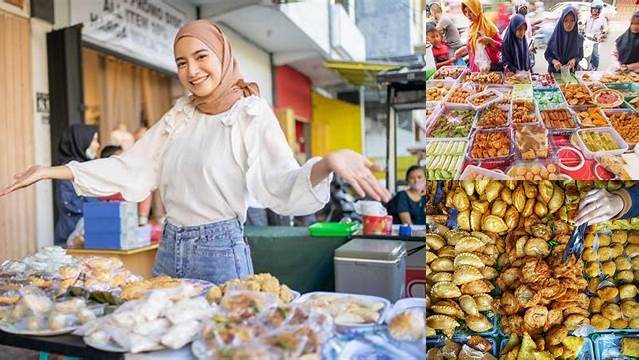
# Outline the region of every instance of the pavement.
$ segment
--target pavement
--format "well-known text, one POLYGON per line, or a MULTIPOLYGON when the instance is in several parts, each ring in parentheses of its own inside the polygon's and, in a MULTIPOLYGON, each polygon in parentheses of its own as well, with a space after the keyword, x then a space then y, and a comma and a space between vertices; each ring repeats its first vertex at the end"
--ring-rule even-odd
MULTIPOLYGON (((599 45, 600 62, 599 66, 599 70, 603 71, 607 70, 610 65, 610 55, 615 46, 615 42, 618 36, 619 36, 628 29, 629 24, 628 20, 624 21, 614 20, 609 23, 609 33, 605 41, 599 45)), ((533 72, 546 73, 548 64, 544 56, 545 49, 541 49, 537 51, 535 58, 535 65, 533 68, 533 72)))

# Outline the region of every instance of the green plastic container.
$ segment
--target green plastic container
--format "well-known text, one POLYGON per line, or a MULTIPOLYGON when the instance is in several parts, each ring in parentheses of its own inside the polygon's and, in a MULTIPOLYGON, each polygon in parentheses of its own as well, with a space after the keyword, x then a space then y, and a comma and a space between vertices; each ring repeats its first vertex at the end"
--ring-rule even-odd
POLYGON ((316 223, 310 226, 309 229, 311 236, 316 237, 347 237, 358 230, 360 224, 352 222, 348 223, 330 222, 319 222, 321 223, 316 223))

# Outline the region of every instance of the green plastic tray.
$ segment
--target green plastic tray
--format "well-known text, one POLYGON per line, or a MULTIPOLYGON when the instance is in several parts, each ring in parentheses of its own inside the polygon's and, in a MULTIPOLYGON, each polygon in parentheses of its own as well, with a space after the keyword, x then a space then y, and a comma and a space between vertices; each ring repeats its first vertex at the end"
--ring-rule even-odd
POLYGON ((310 226, 309 229, 311 236, 316 237, 345 237, 349 236, 353 233, 358 230, 359 224, 352 222, 348 223, 328 222, 320 222, 310 226))

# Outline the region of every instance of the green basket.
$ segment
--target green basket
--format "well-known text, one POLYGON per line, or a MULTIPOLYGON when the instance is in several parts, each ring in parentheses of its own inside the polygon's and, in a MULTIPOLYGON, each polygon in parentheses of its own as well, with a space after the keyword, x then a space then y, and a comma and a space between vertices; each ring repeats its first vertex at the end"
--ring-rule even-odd
POLYGON ((347 237, 358 230, 360 224, 352 222, 348 223, 330 222, 319 222, 321 223, 316 223, 310 226, 309 229, 311 236, 316 237, 347 237))

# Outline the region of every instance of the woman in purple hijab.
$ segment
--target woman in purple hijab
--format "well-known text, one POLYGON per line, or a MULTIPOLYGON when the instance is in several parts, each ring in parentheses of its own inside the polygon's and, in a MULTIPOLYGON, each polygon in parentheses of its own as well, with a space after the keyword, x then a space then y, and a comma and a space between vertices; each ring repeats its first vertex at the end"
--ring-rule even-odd
POLYGON ((548 70, 549 73, 556 73, 560 72, 563 65, 567 65, 574 73, 577 64, 583 57, 583 38, 578 32, 578 28, 577 24, 578 18, 577 11, 574 7, 570 6, 564 9, 561 16, 548 43, 545 53, 545 57, 549 65, 548 70))
POLYGON ((527 30, 527 25, 524 16, 517 14, 511 18, 509 25, 504 34, 502 46, 502 59, 505 70, 509 72, 528 71, 531 67, 530 55, 525 35, 527 30))

